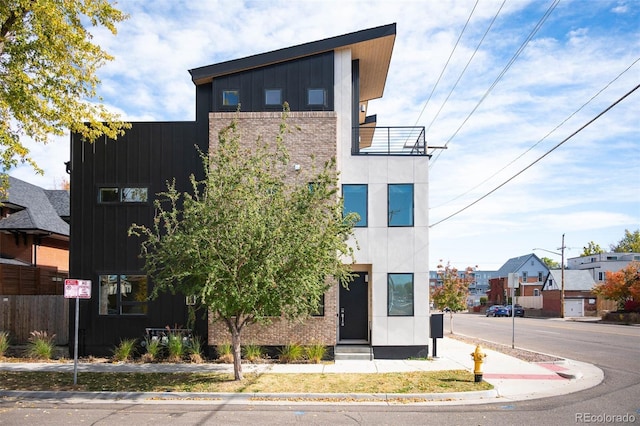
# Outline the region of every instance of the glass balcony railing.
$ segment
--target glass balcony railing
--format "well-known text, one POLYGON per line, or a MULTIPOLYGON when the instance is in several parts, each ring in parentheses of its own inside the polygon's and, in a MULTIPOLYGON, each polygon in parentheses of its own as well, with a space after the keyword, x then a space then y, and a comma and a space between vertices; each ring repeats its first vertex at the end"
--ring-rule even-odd
POLYGON ((427 147, 425 137, 425 128, 420 126, 386 127, 365 125, 353 128, 354 140, 358 142, 354 144, 353 155, 406 155, 410 156, 419 155, 427 155, 427 147))

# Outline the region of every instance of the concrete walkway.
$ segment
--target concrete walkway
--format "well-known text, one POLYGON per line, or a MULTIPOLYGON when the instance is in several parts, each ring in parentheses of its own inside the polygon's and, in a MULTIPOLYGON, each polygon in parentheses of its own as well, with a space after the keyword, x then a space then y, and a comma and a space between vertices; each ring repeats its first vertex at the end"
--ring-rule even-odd
MULTIPOLYGON (((493 385, 494 389, 489 391, 437 394, 257 394, 180 393, 176 392, 143 393, 93 392, 42 392, 0 391, 0 397, 6 398, 55 399, 69 403, 94 402, 178 403, 182 401, 190 403, 210 403, 214 402, 235 403, 273 403, 277 401, 292 403, 325 403, 328 398, 333 403, 367 403, 386 404, 410 402, 420 404, 477 404, 523 400, 561 395, 579 391, 598 385, 603 379, 603 372, 595 366, 571 360, 565 360, 553 363, 531 363, 498 352, 482 348, 487 355, 483 367, 483 379, 493 385)), ((438 340, 437 358, 432 360, 388 360, 356 361, 344 360, 326 364, 243 364, 243 372, 266 372, 278 374, 301 373, 324 373, 329 374, 352 373, 373 373, 452 370, 474 370, 471 355, 475 346, 447 337, 438 340)), ((78 363, 78 372, 233 372, 231 364, 196 364, 78 363)), ((74 371, 73 362, 63 363, 0 363, 0 370, 25 371, 74 371)))

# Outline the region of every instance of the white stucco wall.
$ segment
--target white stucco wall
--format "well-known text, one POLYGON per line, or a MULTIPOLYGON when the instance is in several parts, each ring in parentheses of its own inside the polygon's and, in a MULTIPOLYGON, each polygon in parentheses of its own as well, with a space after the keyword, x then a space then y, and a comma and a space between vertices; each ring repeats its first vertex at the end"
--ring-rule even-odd
POLYGON ((368 227, 355 229, 355 235, 359 248, 356 252, 356 264, 371 265, 370 288, 370 299, 371 345, 379 346, 427 345, 429 337, 429 281, 428 258, 428 156, 351 156, 352 125, 351 120, 351 51, 345 50, 335 54, 335 106, 338 118, 338 163, 341 184, 368 184, 368 227), (387 317, 387 273, 414 273, 414 317, 387 317), (388 183, 414 183, 414 227, 387 227, 387 187, 388 183))

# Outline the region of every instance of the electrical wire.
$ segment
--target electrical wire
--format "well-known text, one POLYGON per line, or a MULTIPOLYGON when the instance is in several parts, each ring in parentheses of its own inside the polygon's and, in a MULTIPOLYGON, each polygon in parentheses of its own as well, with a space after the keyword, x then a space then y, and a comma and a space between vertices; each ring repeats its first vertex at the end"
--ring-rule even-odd
POLYGON ((441 207, 460 198, 481 186, 499 174, 533 149, 546 139, 584 108, 588 105, 604 91, 608 88, 622 76, 631 69, 634 65, 640 61, 640 56, 638 58, 596 93, 586 102, 575 111, 567 117, 534 144, 497 171, 479 183, 468 190, 457 196, 436 206, 430 207, 433 209, 441 207))
POLYGON ((478 4, 479 0, 477 0, 473 8, 469 15, 465 24, 444 66, 425 103, 416 121, 415 125, 417 125, 421 117, 429 103, 439 83, 447 68, 454 53, 455 52, 464 33, 478 4))
MULTIPOLYGON (((446 148, 450 142, 454 139, 470 118, 484 101, 502 78, 512 66, 531 40, 537 33, 559 3, 561 0, 553 0, 552 3, 533 29, 514 54, 507 64, 500 73, 475 106, 443 146, 446 148)), ((442 152, 442 149, 430 162, 429 169, 431 169, 439 157, 442 152)))
POLYGON ((429 229, 453 217, 464 211, 481 201, 501 188, 540 161, 556 149, 572 138, 602 116, 627 97, 640 88, 640 83, 600 113, 549 150, 517 173, 487 193, 478 199, 448 216, 430 225, 429 224, 429 229))

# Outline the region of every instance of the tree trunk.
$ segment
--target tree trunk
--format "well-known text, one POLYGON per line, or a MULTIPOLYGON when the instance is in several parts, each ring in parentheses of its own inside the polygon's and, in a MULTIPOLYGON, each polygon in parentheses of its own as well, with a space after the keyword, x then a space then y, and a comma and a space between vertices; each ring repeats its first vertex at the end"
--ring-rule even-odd
POLYGON ((241 361, 241 351, 240 336, 240 332, 234 327, 232 330, 232 345, 234 368, 234 380, 243 380, 242 366, 241 361))
POLYGON ((453 327, 453 311, 451 311, 449 312, 450 318, 450 334, 454 334, 453 327))

